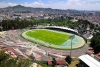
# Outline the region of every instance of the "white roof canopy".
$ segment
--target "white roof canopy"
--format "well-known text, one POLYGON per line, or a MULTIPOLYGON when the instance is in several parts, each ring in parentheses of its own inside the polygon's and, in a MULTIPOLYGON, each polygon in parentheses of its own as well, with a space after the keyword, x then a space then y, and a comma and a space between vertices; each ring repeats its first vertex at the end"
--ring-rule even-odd
POLYGON ((83 55, 78 58, 81 60, 90 67, 100 67, 100 62, 99 62, 90 56, 88 55, 83 55))
POLYGON ((58 28, 68 30, 78 33, 78 31, 76 31, 70 28, 66 27, 54 26, 47 26, 45 27, 54 28, 58 28))

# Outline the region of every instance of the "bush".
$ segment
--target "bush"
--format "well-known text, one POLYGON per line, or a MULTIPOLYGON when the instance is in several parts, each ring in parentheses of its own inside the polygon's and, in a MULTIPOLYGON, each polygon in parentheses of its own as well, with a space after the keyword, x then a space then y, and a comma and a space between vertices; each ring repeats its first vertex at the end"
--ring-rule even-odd
POLYGON ((78 67, 82 67, 80 61, 76 66, 78 67))
POLYGON ((69 56, 66 56, 65 60, 67 60, 65 61, 69 63, 67 64, 71 64, 72 59, 71 56, 67 55, 69 56))

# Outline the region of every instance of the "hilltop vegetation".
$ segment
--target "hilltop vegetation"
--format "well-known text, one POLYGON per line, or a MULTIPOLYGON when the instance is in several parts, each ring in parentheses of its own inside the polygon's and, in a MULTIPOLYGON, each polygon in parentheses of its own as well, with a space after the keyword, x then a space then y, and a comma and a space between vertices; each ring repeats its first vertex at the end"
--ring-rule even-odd
MULTIPOLYGON (((1 28, 0 26, 0 30, 7 30, 20 29, 29 27, 29 28, 40 25, 45 26, 47 26, 49 23, 49 26, 62 26, 69 27, 70 28, 80 30, 78 31, 82 33, 85 32, 88 25, 90 25, 90 29, 94 29, 96 27, 88 21, 86 20, 78 20, 77 22, 73 22, 69 19, 64 19, 63 17, 51 19, 43 19, 37 20, 32 17, 30 20, 20 20, 20 18, 16 18, 15 20, 3 20, 0 24, 1 28)), ((97 30, 97 27, 96 28, 97 30)))
POLYGON ((6 51, 7 50, 0 50, 0 67, 30 67, 30 66, 32 63, 32 61, 28 59, 22 59, 18 57, 16 58, 11 58, 9 53, 8 55, 6 51))

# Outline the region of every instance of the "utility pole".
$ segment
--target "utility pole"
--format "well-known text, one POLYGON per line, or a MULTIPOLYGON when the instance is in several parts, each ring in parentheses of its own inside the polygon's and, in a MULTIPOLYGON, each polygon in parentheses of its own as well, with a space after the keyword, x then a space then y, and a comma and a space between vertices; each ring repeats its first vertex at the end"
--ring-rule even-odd
POLYGON ((70 55, 71 57, 72 49, 72 41, 75 37, 74 33, 73 35, 70 36, 71 44, 70 55))

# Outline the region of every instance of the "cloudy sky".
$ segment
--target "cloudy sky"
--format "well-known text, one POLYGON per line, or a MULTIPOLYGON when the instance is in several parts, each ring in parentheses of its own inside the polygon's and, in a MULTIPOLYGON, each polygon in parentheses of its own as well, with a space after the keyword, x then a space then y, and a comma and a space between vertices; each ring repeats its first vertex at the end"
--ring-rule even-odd
POLYGON ((19 4, 24 6, 31 7, 40 7, 47 8, 60 9, 70 9, 83 10, 100 10, 100 0, 0 0, 0 8, 7 7, 8 6, 12 6, 19 5, 19 4))

